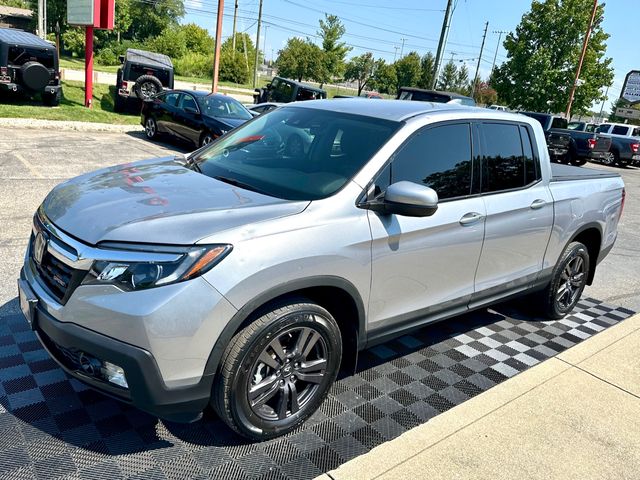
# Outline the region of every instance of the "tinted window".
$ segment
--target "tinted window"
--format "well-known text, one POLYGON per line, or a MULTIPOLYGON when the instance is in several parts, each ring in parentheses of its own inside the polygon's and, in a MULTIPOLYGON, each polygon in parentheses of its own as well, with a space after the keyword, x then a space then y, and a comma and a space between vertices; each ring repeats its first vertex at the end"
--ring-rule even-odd
POLYGON ((171 94, 167 94, 165 98, 165 102, 170 106, 176 107, 175 106, 177 105, 180 94, 178 93, 169 93, 171 94))
POLYGON ((640 128, 634 128, 632 134, 632 136, 640 136, 640 128))
POLYGON ((607 124, 601 124, 597 129, 597 133, 607 133, 611 125, 607 124))
POLYGON ((596 130, 596 125, 594 124, 587 124, 585 131, 590 132, 595 132, 596 130))
POLYGON ((249 112, 241 103, 234 99, 223 95, 213 95, 201 96, 198 97, 198 102, 204 115, 213 117, 246 120, 253 118, 249 112))
POLYGON ((614 126, 611 133, 613 134, 622 135, 626 135, 628 132, 628 127, 622 126, 614 126))
POLYGON ((444 199, 468 195, 471 193, 472 151, 469 124, 454 124, 425 129, 410 139, 395 156, 391 165, 391 183, 404 180, 429 186, 437 192, 440 199, 444 199))
POLYGON ((521 126, 520 131, 522 143, 525 168, 525 184, 529 184, 540 179, 539 163, 533 152, 531 137, 527 128, 521 126))
POLYGON ((551 128, 556 128, 563 129, 567 128, 567 120, 563 118, 559 117, 554 117, 552 123, 551 128))
POLYGON ((185 94, 182 98, 181 105, 181 109, 190 108, 196 110, 198 110, 196 102, 193 96, 185 94))
POLYGON ((526 180, 524 155, 518 126, 512 124, 488 123, 481 126, 484 134, 483 192, 492 192, 522 187, 527 184, 526 180))

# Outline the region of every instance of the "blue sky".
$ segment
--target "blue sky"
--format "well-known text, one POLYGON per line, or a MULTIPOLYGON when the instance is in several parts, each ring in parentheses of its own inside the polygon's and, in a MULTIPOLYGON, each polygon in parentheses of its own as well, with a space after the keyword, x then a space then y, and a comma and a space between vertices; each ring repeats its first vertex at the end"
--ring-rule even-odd
MULTIPOLYGON (((277 54, 291 36, 315 38, 319 20, 325 12, 339 15, 348 31, 343 39, 354 48, 349 55, 357 55, 368 50, 388 61, 414 50, 421 54, 436 50, 447 0, 263 0, 263 28, 260 44, 268 59, 277 54)), ((485 24, 490 22, 480 69, 481 77, 488 77, 497 47, 497 65, 506 59, 504 48, 498 44, 499 31, 512 31, 530 7, 531 0, 457 0, 444 60, 462 61, 468 66, 471 76, 475 70, 485 24)), ((631 52, 637 51, 637 32, 629 23, 639 4, 638 0, 608 0, 605 9, 604 29, 611 35, 608 41, 607 55, 613 58, 615 81, 609 92, 609 100, 618 98, 626 73, 632 69, 640 69, 640 58, 631 52)), ((187 14, 183 21, 196 23, 214 32, 217 0, 185 0, 187 14)), ((258 0, 239 0, 237 31, 246 31, 255 39, 258 0)), ((231 35, 234 0, 225 0, 223 38, 231 35)))

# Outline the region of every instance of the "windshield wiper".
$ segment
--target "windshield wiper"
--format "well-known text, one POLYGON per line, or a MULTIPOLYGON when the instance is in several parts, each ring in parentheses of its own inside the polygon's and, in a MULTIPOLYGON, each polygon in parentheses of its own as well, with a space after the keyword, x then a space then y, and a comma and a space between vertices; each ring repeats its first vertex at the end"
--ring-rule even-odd
POLYGON ((273 195, 252 185, 250 185, 232 178, 227 177, 223 176, 214 176, 212 178, 237 187, 256 192, 265 195, 269 196, 273 196, 273 195))

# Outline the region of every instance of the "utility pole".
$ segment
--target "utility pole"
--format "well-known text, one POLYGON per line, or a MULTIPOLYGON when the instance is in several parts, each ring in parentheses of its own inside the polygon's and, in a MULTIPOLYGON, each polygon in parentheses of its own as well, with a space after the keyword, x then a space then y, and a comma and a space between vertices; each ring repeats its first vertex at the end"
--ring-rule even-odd
POLYGON ((494 34, 498 32, 499 36, 494 56, 492 64, 491 72, 492 74, 496 63, 497 55, 499 49, 501 38, 502 35, 507 33, 509 32, 505 31, 500 30, 498 31, 493 31, 494 34))
POLYGON ((47 29, 47 0, 43 0, 43 37, 46 41, 47 29))
POLYGON ((217 19, 215 37, 214 59, 213 64, 212 87, 212 93, 217 93, 218 85, 218 79, 220 60, 221 46, 222 24, 223 18, 224 0, 218 0, 218 4, 217 19))
POLYGON ((258 67, 259 53, 259 47, 261 24, 262 14, 263 0, 260 0, 259 5, 259 10, 258 17, 256 38, 255 47, 255 59, 254 70, 253 87, 256 88, 257 86, 258 67))
POLYGON ((406 40, 405 38, 401 38, 402 43, 400 51, 400 58, 404 57, 403 56, 403 52, 404 46, 406 40))
POLYGON ((263 42, 263 63, 266 64, 266 45, 268 29, 270 25, 265 25, 264 37, 263 42))
POLYGON ((44 30, 43 26, 44 20, 43 22, 44 16, 44 0, 38 0, 38 8, 37 15, 38 13, 37 26, 37 32, 38 36, 44 39, 44 30))
POLYGON ((487 21, 485 25, 485 28, 482 42, 475 73, 473 85, 472 95, 475 100, 477 82, 478 80, 479 70, 486 38, 489 22, 487 21))
POLYGON ((393 47, 394 49, 394 63, 395 63, 397 55, 397 53, 399 48, 397 45, 393 47))
POLYGON ((446 33, 449 24, 449 20, 452 8, 453 0, 448 0, 443 21, 439 42, 436 55, 432 79, 430 88, 434 90, 437 79, 438 73, 440 66, 442 56, 444 53, 444 48, 446 33))
POLYGON ((605 105, 605 103, 608 97, 608 93, 610 86, 609 84, 606 89, 603 101, 601 107, 599 115, 598 123, 601 121, 602 117, 603 110, 605 105))
POLYGON ((235 4, 234 11, 233 20, 232 41, 232 50, 235 57, 236 47, 236 30, 237 20, 238 4, 239 0, 235 0, 235 4))
POLYGON ((578 82, 587 48, 591 33, 597 9, 597 4, 598 0, 594 0, 591 18, 586 32, 580 57, 578 66, 573 84, 571 89, 568 103, 566 113, 566 119, 570 122, 571 109, 574 98, 575 92, 578 82))

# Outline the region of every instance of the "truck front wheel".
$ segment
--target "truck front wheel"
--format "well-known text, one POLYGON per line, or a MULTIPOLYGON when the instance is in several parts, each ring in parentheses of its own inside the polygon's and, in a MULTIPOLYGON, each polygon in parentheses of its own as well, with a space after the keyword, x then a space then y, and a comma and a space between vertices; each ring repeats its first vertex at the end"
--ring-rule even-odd
POLYGON ((223 356, 219 376, 214 385, 212 396, 212 405, 222 420, 234 430, 244 436, 254 440, 265 440, 291 432, 315 412, 325 398, 338 373, 341 360, 342 347, 340 330, 332 315, 324 308, 305 299, 280 304, 238 332, 229 344, 223 356))
POLYGON ((561 319, 570 312, 578 302, 587 282, 590 265, 589 253, 585 245, 579 242, 572 242, 565 249, 554 269, 550 283, 542 293, 542 304, 543 310, 547 317, 554 319, 561 319))

